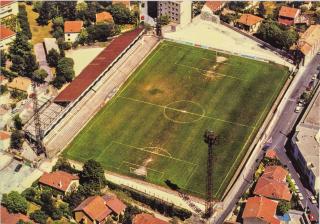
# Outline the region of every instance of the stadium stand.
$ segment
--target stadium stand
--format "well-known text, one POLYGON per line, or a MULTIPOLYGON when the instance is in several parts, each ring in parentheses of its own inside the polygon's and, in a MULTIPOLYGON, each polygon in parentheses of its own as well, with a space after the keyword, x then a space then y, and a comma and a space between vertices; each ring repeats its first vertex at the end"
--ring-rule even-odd
POLYGON ((127 52, 125 51, 141 33, 143 29, 138 27, 138 29, 128 32, 114 39, 91 63, 69 84, 54 100, 55 103, 69 103, 75 100, 83 94, 96 80, 101 74, 104 71, 115 63, 120 56, 127 52))

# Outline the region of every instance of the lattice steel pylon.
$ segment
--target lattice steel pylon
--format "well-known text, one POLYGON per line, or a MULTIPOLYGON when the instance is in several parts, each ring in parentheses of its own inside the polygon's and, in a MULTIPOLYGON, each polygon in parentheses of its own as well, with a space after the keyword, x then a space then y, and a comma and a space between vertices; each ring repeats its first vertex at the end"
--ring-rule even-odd
POLYGON ((46 151, 42 141, 43 139, 43 135, 41 127, 41 122, 40 118, 38 100, 36 88, 37 84, 34 80, 32 83, 33 91, 32 97, 33 105, 34 116, 35 134, 35 141, 36 139, 35 145, 35 149, 37 154, 39 155, 43 153, 44 153, 47 158, 47 156, 46 151))
POLYGON ((213 181, 212 177, 213 171, 213 152, 214 146, 216 143, 217 137, 214 133, 213 131, 210 131, 206 130, 204 136, 204 142, 208 144, 208 148, 207 167, 206 186, 206 198, 205 211, 205 215, 206 217, 210 217, 212 215, 213 211, 213 197, 212 193, 213 189, 213 181))

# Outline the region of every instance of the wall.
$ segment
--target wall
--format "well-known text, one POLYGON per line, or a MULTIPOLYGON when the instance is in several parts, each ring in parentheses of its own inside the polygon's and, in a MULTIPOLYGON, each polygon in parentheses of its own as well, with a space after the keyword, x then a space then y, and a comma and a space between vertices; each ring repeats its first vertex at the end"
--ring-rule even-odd
POLYGON ((70 42, 75 42, 77 39, 79 35, 79 33, 65 33, 64 38, 65 36, 65 41, 70 42))
POLYGON ((18 13, 18 2, 15 2, 13 3, 0 8, 0 19, 4 18, 11 15, 17 15, 18 13))

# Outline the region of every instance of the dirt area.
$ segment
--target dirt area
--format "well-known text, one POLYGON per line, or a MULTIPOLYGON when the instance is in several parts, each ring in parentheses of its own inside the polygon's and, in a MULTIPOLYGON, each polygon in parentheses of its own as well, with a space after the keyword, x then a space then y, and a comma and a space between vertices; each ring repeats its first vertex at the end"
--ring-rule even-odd
POLYGON ((66 57, 69 57, 73 59, 74 61, 74 66, 75 76, 79 75, 82 70, 101 52, 104 48, 105 47, 83 47, 85 48, 80 47, 79 48, 66 51, 66 57))

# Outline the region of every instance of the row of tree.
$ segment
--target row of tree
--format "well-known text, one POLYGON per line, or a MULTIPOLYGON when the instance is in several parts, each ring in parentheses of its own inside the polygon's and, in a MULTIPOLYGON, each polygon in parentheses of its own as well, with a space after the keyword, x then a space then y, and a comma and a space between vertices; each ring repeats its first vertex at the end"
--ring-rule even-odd
POLYGON ((29 23, 27 14, 26 7, 25 5, 19 5, 19 8, 18 19, 21 30, 21 32, 29 39, 33 38, 32 37, 32 35, 29 23))

